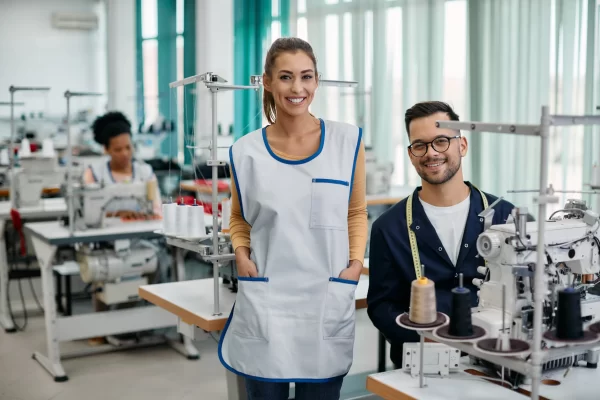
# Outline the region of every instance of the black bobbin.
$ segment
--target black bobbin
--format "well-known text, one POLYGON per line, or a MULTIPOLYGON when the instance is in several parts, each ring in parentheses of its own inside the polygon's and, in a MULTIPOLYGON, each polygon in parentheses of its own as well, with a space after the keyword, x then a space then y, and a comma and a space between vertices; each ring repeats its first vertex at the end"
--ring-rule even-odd
POLYGON ((486 335, 486 331, 482 327, 472 325, 471 310, 471 291, 463 286, 463 276, 461 272, 459 279, 459 286, 451 290, 452 296, 452 300, 450 319, 449 324, 438 328, 433 335, 443 339, 451 340, 468 341, 481 338, 486 335))
POLYGON ((558 304, 556 330, 556 335, 558 339, 567 340, 576 340, 584 337, 583 324, 581 317, 581 300, 580 293, 576 290, 572 288, 567 288, 558 292, 558 304))
POLYGON ((457 287, 452 290, 452 306, 448 333, 452 336, 461 337, 468 337, 473 335, 473 328, 471 316, 471 297, 470 290, 464 287, 457 287))

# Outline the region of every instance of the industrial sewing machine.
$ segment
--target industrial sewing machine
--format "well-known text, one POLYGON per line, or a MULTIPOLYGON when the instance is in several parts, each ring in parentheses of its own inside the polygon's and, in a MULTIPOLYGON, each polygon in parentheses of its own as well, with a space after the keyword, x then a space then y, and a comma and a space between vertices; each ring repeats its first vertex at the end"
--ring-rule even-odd
POLYGON ((60 168, 56 157, 47 156, 40 154, 32 154, 20 159, 20 168, 16 169, 11 178, 15 180, 14 185, 14 193, 10 193, 14 198, 16 207, 38 206, 42 198, 44 188, 55 187, 59 187, 63 182, 65 177, 65 173, 64 169, 60 168))
POLYGON ((155 197, 157 181, 144 182, 124 183, 105 185, 101 183, 85 184, 78 185, 80 188, 75 188, 75 192, 73 202, 74 214, 74 223, 75 229, 83 230, 90 228, 102 228, 107 226, 108 221, 120 223, 120 218, 116 215, 110 215, 110 210, 120 209, 123 210, 134 210, 139 213, 150 215, 153 213, 152 203, 155 197))
MULTIPOLYGON (((506 224, 487 226, 476 242, 478 252, 487 262, 485 267, 479 267, 478 271, 484 275, 485 279, 474 279, 473 284, 478 287, 479 304, 472 314, 473 323, 486 329, 491 337, 498 337, 502 331, 503 319, 503 308, 508 337, 531 341, 533 334, 533 280, 537 254, 538 225, 534 222, 527 222, 527 208, 516 208, 506 224), (505 290, 505 304, 503 304, 503 290, 505 290)), ((585 326, 600 319, 600 296, 589 293, 598 282, 597 277, 600 270, 600 220, 597 214, 586 207, 585 202, 578 200, 569 200, 564 208, 556 212, 547 220, 545 236, 547 262, 544 275, 549 289, 545 296, 543 318, 543 332, 554 327, 558 290, 571 286, 581 293, 581 314, 585 326)), ((584 351, 563 359, 547 360, 544 369, 548 369, 570 365, 575 361, 587 361, 589 367, 597 367, 599 348, 591 351, 584 351)), ((545 343, 546 347, 556 345, 545 343)))
POLYGON ((157 269, 159 249, 149 242, 141 241, 133 248, 130 240, 117 240, 111 245, 102 246, 87 244, 80 248, 77 253, 77 260, 80 266, 80 276, 84 282, 95 284, 96 294, 97 299, 108 305, 123 303, 139 300, 138 287, 148 284, 147 275, 154 273, 157 269))

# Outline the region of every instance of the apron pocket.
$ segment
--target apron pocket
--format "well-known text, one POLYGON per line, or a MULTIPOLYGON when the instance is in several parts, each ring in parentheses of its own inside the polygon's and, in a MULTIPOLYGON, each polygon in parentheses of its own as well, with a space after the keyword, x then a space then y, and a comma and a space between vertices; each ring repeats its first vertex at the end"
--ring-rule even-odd
POLYGON ((267 340, 268 336, 268 311, 267 307, 268 293, 268 278, 264 277, 238 277, 238 291, 235 305, 232 329, 233 333, 243 337, 263 340, 267 340))
POLYGON ((349 280, 331 277, 328 284, 323 321, 323 335, 324 339, 350 339, 354 338, 355 332, 355 291, 357 287, 358 281, 349 280))
POLYGON ((310 222, 310 227, 317 229, 333 229, 344 230, 347 226, 349 193, 349 182, 345 181, 328 179, 316 179, 312 179, 310 222))

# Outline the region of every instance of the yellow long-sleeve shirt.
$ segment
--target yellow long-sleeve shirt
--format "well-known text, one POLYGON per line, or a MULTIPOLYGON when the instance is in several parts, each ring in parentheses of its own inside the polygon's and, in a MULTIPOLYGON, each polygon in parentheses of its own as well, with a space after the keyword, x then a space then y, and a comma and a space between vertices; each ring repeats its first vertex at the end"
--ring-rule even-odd
MULTIPOLYGON (((366 191, 365 151, 363 142, 361 142, 356 164, 351 196, 348 210, 349 260, 357 260, 363 263, 365 254, 368 230, 366 191)), ((234 250, 241 246, 250 248, 250 234, 251 226, 246 222, 242 216, 236 187, 234 178, 231 181, 231 196, 232 206, 230 222, 230 235, 234 250)), ((275 154, 280 157, 289 160, 294 160, 303 159, 309 156, 292 156, 272 149, 275 154)))

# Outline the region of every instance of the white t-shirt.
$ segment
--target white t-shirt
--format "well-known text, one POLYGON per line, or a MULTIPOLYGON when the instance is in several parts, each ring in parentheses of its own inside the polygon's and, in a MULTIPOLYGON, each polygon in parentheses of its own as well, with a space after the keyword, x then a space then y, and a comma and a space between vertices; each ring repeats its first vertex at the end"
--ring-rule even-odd
POLYGON ((419 198, 427 216, 434 228, 452 263, 456 266, 465 227, 470 207, 470 195, 465 200, 453 206, 445 207, 439 207, 428 204, 419 198))

